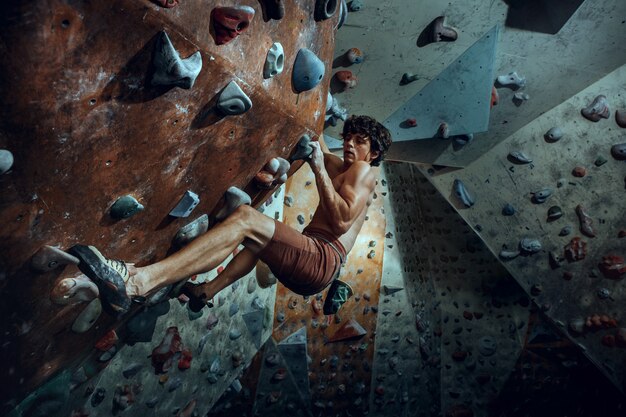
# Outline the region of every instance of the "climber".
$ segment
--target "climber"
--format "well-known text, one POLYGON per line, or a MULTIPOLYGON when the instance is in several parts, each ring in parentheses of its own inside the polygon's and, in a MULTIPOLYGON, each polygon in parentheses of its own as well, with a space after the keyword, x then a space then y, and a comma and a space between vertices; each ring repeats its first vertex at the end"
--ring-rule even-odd
MULTIPOLYGON (((140 302, 161 288, 215 268, 242 243, 244 247, 214 280, 198 285, 187 283, 183 290, 190 298, 190 307, 198 311, 220 291, 250 272, 259 260, 267 264, 277 279, 292 291, 301 295, 311 295, 320 292, 332 283, 324 307, 325 314, 334 314, 352 293, 350 286, 338 280, 339 270, 352 247, 363 224, 367 210, 372 201, 376 179, 372 166, 378 166, 391 143, 390 133, 384 126, 368 116, 351 116, 343 126, 343 160, 330 153, 323 153, 319 142, 310 142, 311 151, 307 160, 315 176, 320 202, 310 223, 301 233, 290 227, 263 214, 245 204, 238 206, 224 220, 177 252, 154 264, 139 267, 106 258, 93 246, 75 245, 68 251, 80 259, 79 269, 99 286, 101 302, 106 311, 115 316, 123 314, 131 307, 131 299, 140 302)), ((246 195, 237 189, 230 197, 236 199, 246 195)))

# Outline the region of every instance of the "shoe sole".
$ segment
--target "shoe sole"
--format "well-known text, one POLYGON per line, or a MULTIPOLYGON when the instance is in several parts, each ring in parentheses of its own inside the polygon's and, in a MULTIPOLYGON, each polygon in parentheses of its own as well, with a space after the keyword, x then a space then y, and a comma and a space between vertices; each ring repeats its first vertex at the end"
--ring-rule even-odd
POLYGON ((78 258, 80 262, 78 266, 81 271, 95 283, 99 290, 103 308, 110 314, 117 316, 124 314, 129 310, 131 303, 130 298, 126 295, 125 283, 117 271, 106 264, 106 258, 93 246, 76 245, 69 249, 69 252, 78 258))

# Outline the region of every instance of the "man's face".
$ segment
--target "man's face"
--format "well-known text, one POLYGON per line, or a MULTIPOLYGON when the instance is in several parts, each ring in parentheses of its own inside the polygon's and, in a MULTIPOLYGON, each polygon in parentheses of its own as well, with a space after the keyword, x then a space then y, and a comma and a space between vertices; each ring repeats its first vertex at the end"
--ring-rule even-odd
POLYGON ((343 137, 344 164, 351 164, 357 161, 364 161, 369 162, 372 160, 371 149, 371 141, 369 136, 361 133, 348 133, 343 137))

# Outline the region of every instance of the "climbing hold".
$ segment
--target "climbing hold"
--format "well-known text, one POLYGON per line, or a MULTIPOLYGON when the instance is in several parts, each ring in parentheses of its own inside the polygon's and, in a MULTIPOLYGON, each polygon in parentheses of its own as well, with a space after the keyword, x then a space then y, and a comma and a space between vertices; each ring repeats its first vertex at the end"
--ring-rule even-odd
POLYGON ((437 132, 437 136, 440 138, 444 139, 448 139, 449 137, 449 126, 447 123, 443 122, 439 125, 437 132))
POLYGON ((555 142, 559 140, 563 137, 563 132, 561 128, 557 127, 553 127, 547 131, 544 135, 545 140, 551 142, 555 142))
POLYGON ((538 204, 544 203, 552 194, 552 190, 548 188, 547 188, 540 190, 530 193, 533 194, 532 199, 531 199, 533 203, 538 204))
POLYGON ((184 408, 177 413, 175 417, 191 417, 195 415, 194 411, 197 403, 197 399, 191 399, 184 408))
POLYGON ((518 75, 517 72, 513 71, 505 75, 498 76, 496 81, 498 85, 502 87, 507 87, 516 90, 525 86, 526 84, 526 79, 518 75))
POLYGON ((144 206, 137 201, 132 195, 126 195, 117 199, 110 209, 110 216, 114 219, 123 219, 131 217, 137 213, 144 210, 144 206))
POLYGON ((502 214, 505 216, 510 216, 514 215, 516 211, 514 207, 511 204, 507 203, 503 206, 502 210, 502 214))
POLYGON ((231 303, 229 307, 229 316, 231 316, 231 317, 236 314, 239 310, 239 305, 236 303, 231 303))
POLYGON ((209 222, 207 213, 202 215, 190 223, 180 228, 176 234, 173 240, 174 245, 178 247, 182 247, 206 232, 208 230, 209 222))
POLYGON ((348 13, 348 8, 346 0, 340 0, 340 11, 339 18, 336 25, 335 30, 337 30, 343 26, 347 19, 348 13))
POLYGON ((328 341, 329 343, 351 339, 355 339, 364 336, 367 332, 357 321, 351 318, 347 321, 330 337, 328 341))
POLYGON ((70 264, 79 265, 79 259, 74 256, 55 247, 47 245, 44 245, 34 254, 31 260, 31 265, 33 269, 42 272, 48 272, 53 270, 60 266, 70 264))
POLYGON ((524 102, 530 99, 530 97, 527 93, 519 92, 518 92, 513 95, 513 102, 518 106, 519 106, 524 102))
POLYGON ((598 95, 589 105, 581 110, 581 114, 587 119, 593 122, 598 122, 602 118, 608 119, 610 112, 608 101, 605 95, 598 95))
POLYGON ((181 385, 182 387, 182 382, 181 378, 177 377, 175 377, 168 382, 167 387, 167 391, 171 393, 172 392, 179 388, 181 385))
POLYGON ((369 259, 373 259, 375 256, 375 252, 376 251, 372 250, 368 253, 367 258, 369 259))
POLYGON ((611 153, 614 158, 618 160, 626 160, 626 143, 621 143, 623 144, 618 144, 611 147, 611 153))
POLYGON ((263 0, 264 6, 265 4, 265 9, 268 19, 280 20, 284 17, 285 13, 284 0, 263 0))
POLYGON ((230 340, 234 340, 238 339, 241 335, 241 331, 235 328, 234 328, 229 331, 229 338, 230 340))
POLYGON ((94 282, 84 275, 80 275, 72 278, 64 278, 57 283, 51 292, 50 298, 53 303, 61 305, 73 304, 93 300, 99 296, 99 292, 98 288, 94 282))
POLYGON ((338 0, 316 0, 315 6, 314 15, 316 21, 322 21, 328 19, 332 17, 336 11, 338 4, 338 0))
POLYGON ((581 166, 577 166, 572 170, 572 174, 573 176, 581 178, 585 176, 587 172, 585 168, 581 166))
POLYGON ((496 353, 497 347, 497 342, 495 338, 489 336, 485 336, 479 339, 479 351, 481 355, 486 356, 490 356, 496 353))
POLYGON ((355 12, 362 10, 363 6, 363 4, 362 0, 352 0, 350 6, 350 11, 355 12))
POLYGON ((153 73, 151 83, 154 86, 160 85, 167 86, 177 86, 186 89, 190 89, 193 85, 202 68, 202 58, 199 50, 185 59, 181 59, 178 52, 174 47, 165 31, 161 31, 157 39, 155 46, 155 51, 153 57, 153 73))
POLYGON ((251 199, 249 195, 243 191, 236 187, 232 186, 227 189, 227 190, 224 196, 225 200, 224 206, 220 210, 216 215, 216 220, 223 220, 235 211, 239 206, 244 205, 251 205, 251 199))
POLYGON ((9 171, 13 165, 14 161, 14 159, 13 154, 9 151, 5 149, 0 149, 0 175, 1 175, 9 171))
POLYGON ((212 10, 211 15, 215 38, 216 45, 223 45, 228 43, 245 31, 249 26, 251 21, 255 15, 255 10, 249 6, 238 5, 230 7, 217 7, 212 10))
POLYGON ((520 240, 519 245, 520 249, 525 252, 531 254, 538 252, 542 249, 542 245, 538 239, 526 238, 524 238, 520 240))
POLYGON ((424 30, 420 34, 417 41, 417 46, 422 47, 435 42, 450 42, 455 41, 458 37, 458 31, 454 28, 445 24, 446 16, 439 16, 426 26, 424 30))
POLYGON ((520 255, 520 251, 512 251, 504 249, 502 249, 499 254, 499 257, 504 260, 510 260, 515 258, 519 256, 520 255))
POLYGON ((267 55, 264 67, 263 73, 263 77, 266 79, 273 77, 283 72, 284 66, 284 52, 282 44, 278 42, 274 42, 270 48, 267 55))
POLYGON ((348 61, 352 64, 358 64, 363 62, 364 58, 362 51, 358 48, 355 47, 348 50, 345 55, 348 61))
POLYGON ((97 388, 94 392, 91 397, 90 404, 91 402, 92 407, 95 407, 99 405, 104 399, 106 394, 106 390, 103 388, 97 388))
POLYGON ((181 355, 178 362, 178 369, 183 370, 189 369, 191 366, 191 362, 193 358, 192 352, 187 348, 183 348, 181 352, 181 355))
POLYGON ((465 206, 469 208, 469 207, 473 206, 474 202, 475 202, 473 198, 469 193, 461 180, 455 179, 453 184, 453 188, 456 195, 459 199, 465 206))
POLYGON ((598 266, 600 270, 606 278, 612 279, 616 280, 621 278, 623 274, 626 274, 626 264, 624 258, 620 256, 614 255, 609 255, 607 256, 603 256, 602 261, 598 266))
POLYGON ((511 151, 509 154, 510 159, 514 162, 521 164, 527 164, 532 162, 533 160, 528 157, 524 152, 520 151, 511 151))
POLYGON ((603 165, 607 162, 608 162, 607 159, 601 156, 598 156, 594 162, 595 166, 599 167, 603 165))
POLYGON ((565 255, 570 262, 572 262, 584 259, 586 256, 586 245, 588 244, 579 237, 574 237, 564 248, 565 255))
POLYGON ((126 367, 122 372, 123 377, 127 379, 128 379, 136 375, 143 367, 144 366, 140 363, 135 362, 126 367))
POLYGON ((580 223, 580 232, 589 237, 595 237, 595 231, 593 228, 593 223, 591 218, 586 212, 584 208, 580 204, 576 206, 576 214, 578 215, 580 223))
POLYGON ((292 81, 294 89, 297 93, 299 93, 310 90, 317 86, 321 81, 325 72, 325 65, 317 56, 317 55, 307 48, 301 48, 296 57, 293 68, 292 81))
POLYGON ((553 221, 560 218, 563 214, 562 209, 558 206, 553 206, 548 209, 547 217, 548 215, 548 221, 553 221))
POLYGON ((490 108, 492 108, 499 103, 499 95, 495 86, 492 86, 491 99, 490 104, 490 108))
POLYGON ((179 4, 179 0, 152 0, 154 3, 162 7, 167 8, 172 8, 179 4))
POLYGON ((562 262, 563 262, 563 258, 559 255, 556 253, 550 250, 549 255, 549 263, 552 269, 556 269, 560 267, 562 262))
POLYGON ((171 367, 174 355, 182 351, 182 342, 177 327, 173 326, 168 328, 160 344, 152 350, 151 361, 155 371, 155 374, 159 374, 166 373, 171 367))
POLYGON ((626 112, 620 111, 621 110, 616 110, 615 115, 615 119, 617 124, 622 128, 626 128, 626 112))
POLYGON ((464 146, 469 143, 473 141, 474 135, 471 133, 467 134, 465 134, 453 136, 453 139, 458 146, 464 146))
POLYGON ((417 122, 415 118, 407 118, 404 123, 406 126, 411 127, 415 127, 417 126, 417 122))
POLYGON ((197 206, 200 200, 197 194, 189 190, 185 192, 185 193, 174 209, 170 211, 169 215, 175 217, 188 217, 196 206, 197 206))
POLYGON ((219 95, 216 106, 221 113, 225 115, 239 115, 245 113, 252 107, 252 103, 250 99, 234 80, 229 83, 219 95))
POLYGON ((404 73, 400 81, 400 85, 406 85, 410 83, 419 79, 418 75, 410 73, 404 73))
POLYGON ((385 295, 390 295, 403 290, 405 288, 396 286, 383 285, 383 291, 385 295))
POLYGON ((98 319, 102 312, 102 308, 100 300, 97 297, 90 302, 78 316, 73 323, 71 329, 76 333, 83 333, 89 330, 98 319))
POLYGON ((292 161, 303 159, 308 159, 312 152, 313 148, 310 143, 311 143, 311 137, 307 134, 303 134, 297 144, 291 157, 290 156, 290 161, 294 162, 292 161))
POLYGON ((335 75, 336 79, 343 85, 344 90, 356 87, 358 82, 358 78, 353 75, 352 71, 346 70, 340 70, 335 75))

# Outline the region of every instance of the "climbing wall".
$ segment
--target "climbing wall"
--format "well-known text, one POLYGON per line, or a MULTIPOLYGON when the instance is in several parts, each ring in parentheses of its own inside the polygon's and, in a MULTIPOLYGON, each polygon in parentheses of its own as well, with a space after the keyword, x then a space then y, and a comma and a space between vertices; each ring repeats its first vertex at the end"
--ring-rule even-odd
POLYGON ((624 280, 626 248, 626 217, 624 213, 626 166, 624 162, 624 144, 624 130, 616 123, 615 110, 623 112, 626 104, 622 89, 626 68, 623 66, 526 126, 464 170, 430 170, 428 177, 486 244, 494 254, 499 255, 503 264, 524 290, 554 323, 584 350, 585 355, 622 391, 625 387, 624 362, 626 358, 624 320, 624 280), (609 109, 597 104, 597 123, 584 118, 582 109, 588 115, 594 110, 590 106, 598 95, 605 95, 609 109), (457 179, 462 181, 474 204, 469 207, 458 198, 455 190, 464 192, 453 184, 457 179))
MULTIPOLYGON (((56 388, 66 389, 64 369, 75 369, 86 359, 102 353, 93 348, 99 340, 109 351, 116 342, 102 337, 115 330, 121 339, 124 327, 139 307, 118 323, 104 313, 81 334, 70 329, 87 304, 57 305, 50 302, 50 292, 61 279, 77 275, 77 267, 46 263, 46 272, 34 271, 30 259, 44 244, 66 249, 78 243, 95 245, 108 257, 126 260, 140 266, 155 262, 175 250, 172 241, 178 230, 202 214, 212 215, 221 207, 224 191, 232 185, 247 190, 257 207, 271 193, 257 187, 252 179, 271 157, 289 157, 302 134, 320 131, 339 10, 328 19, 314 17, 314 2, 300 0, 287 3, 284 17, 271 14, 266 3, 251 0, 239 2, 118 0, 106 2, 15 2, 5 8, 1 18, 1 94, 5 98, 0 125, 0 148, 11 152, 15 163, 0 178, 2 190, 0 198, 0 259, 2 332, 8 341, 2 345, 3 407, 9 408, 40 384, 57 375, 56 388), (318 64, 319 85, 307 90, 292 81, 297 53, 304 47, 319 57, 326 75, 322 78, 318 64), (225 21, 212 11, 218 6, 248 6, 231 34, 240 35, 227 42, 216 23, 225 21), (275 41, 283 44, 284 72, 265 79, 263 72, 268 52, 275 41), (122 219, 112 217, 111 208, 120 197, 130 195, 134 210, 122 210, 122 219), (169 214, 182 199, 184 211, 174 216, 169 214)), ((193 329, 178 327, 184 345, 196 349, 193 329)), ((164 335, 164 328, 177 323, 164 314, 152 344, 164 335)), ((251 293, 240 299, 242 311, 254 299, 251 293)), ((87 373, 90 377, 105 365, 97 365, 87 373)), ((145 353, 138 347, 128 357, 145 353)), ((181 400, 166 406, 185 407, 181 400)), ((241 325, 240 314, 231 320, 241 325)), ((176 306, 177 317, 186 315, 176 306)), ((111 395, 116 387, 106 388, 111 395)))
POLYGON ((374 373, 378 391, 372 396, 377 415, 417 415, 424 416, 453 415, 461 410, 471 411, 475 416, 487 416, 489 403, 502 388, 514 366, 523 345, 528 322, 530 300, 465 222, 413 164, 385 162, 383 183, 389 191, 384 204, 388 215, 380 310, 391 313, 379 315, 374 373))
MULTIPOLYGON (((314 415, 348 411, 352 415, 362 415, 368 410, 377 316, 380 312, 378 304, 384 245, 385 216, 381 195, 382 189, 379 183, 362 230, 341 271, 340 279, 348 282, 355 294, 343 305, 338 313, 332 316, 324 316, 321 309, 326 291, 308 298, 297 295, 278 284, 273 337, 284 356, 295 355, 292 360, 304 364, 304 370, 294 370, 294 366, 287 366, 307 410, 314 415), (301 334, 301 348, 287 347, 290 338, 295 334, 301 334)), ((314 177, 308 166, 303 168, 289 181, 285 199, 285 223, 301 231, 312 216, 318 200, 314 177)), ((255 411, 276 412, 293 406, 295 395, 288 390, 289 379, 278 382, 270 378, 280 366, 276 366, 270 370, 262 369, 261 378, 264 372, 270 375, 267 381, 260 378, 256 396, 255 411), (272 402, 277 395, 281 398, 272 402)))

